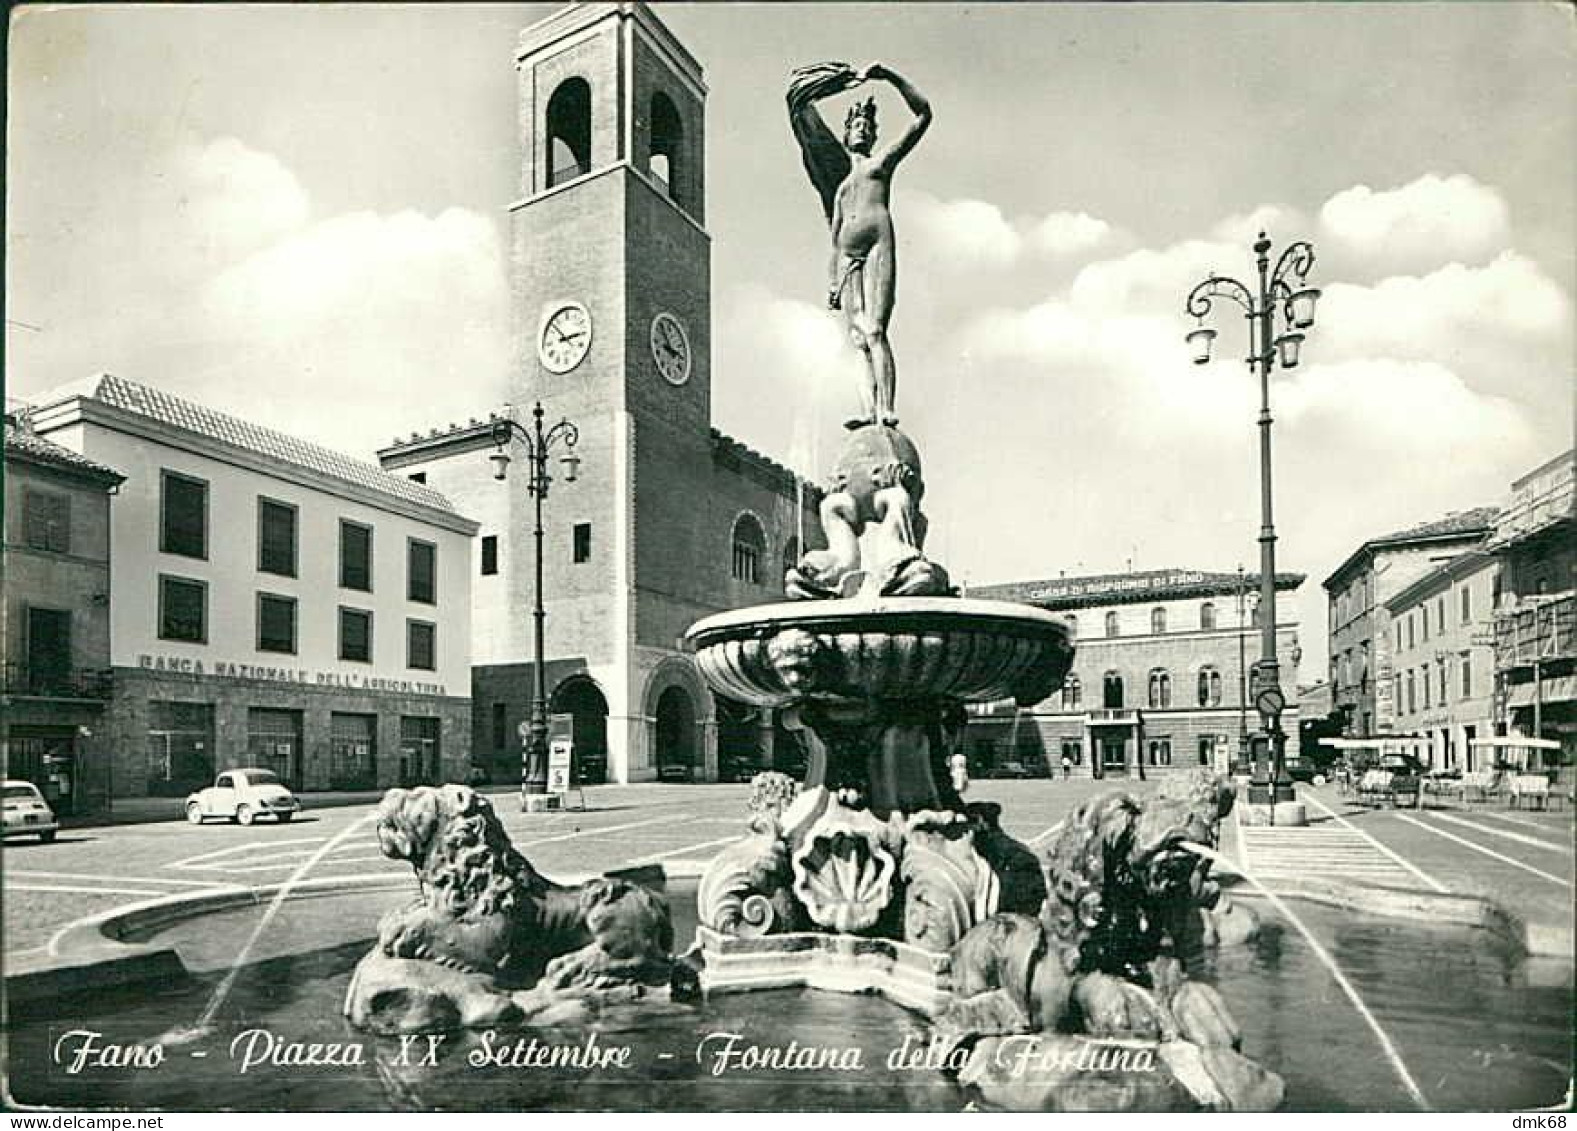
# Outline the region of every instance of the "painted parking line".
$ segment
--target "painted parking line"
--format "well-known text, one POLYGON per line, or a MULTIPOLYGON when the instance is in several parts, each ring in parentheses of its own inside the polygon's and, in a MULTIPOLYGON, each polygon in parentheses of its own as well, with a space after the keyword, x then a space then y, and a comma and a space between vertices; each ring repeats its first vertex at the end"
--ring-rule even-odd
POLYGON ((662 824, 669 824, 692 820, 683 813, 619 825, 579 829, 554 836, 536 838, 517 843, 518 848, 563 841, 586 836, 598 836, 610 833, 662 824))
POLYGON ((1042 843, 1060 831, 1066 822, 1066 818, 1063 818, 1026 842, 1028 845, 1033 846, 1042 843))
POLYGON ((171 895, 167 889, 144 889, 113 887, 91 887, 76 885, 52 884, 7 884, 5 889, 9 892, 87 893, 112 896, 134 896, 153 897, 171 895))
POLYGON ((1566 855, 1572 855, 1572 849, 1568 846, 1519 833, 1490 827, 1469 820, 1443 813, 1436 813, 1434 818, 1451 824, 1472 829, 1485 834, 1510 840, 1515 842, 1566 855))
POLYGON ((1351 831, 1370 843, 1383 854, 1402 866, 1405 870, 1438 892, 1444 893, 1449 890, 1446 886, 1425 873, 1415 865, 1387 846, 1366 831, 1353 824, 1310 793, 1306 791, 1299 796, 1307 803, 1312 804, 1344 828, 1351 831))
POLYGON ((200 862, 215 858, 249 850, 260 846, 277 847, 285 845, 320 844, 327 837, 308 837, 277 840, 248 842, 241 845, 234 845, 184 858, 164 865, 173 868, 186 868, 201 867, 200 862))
POLYGON ((7 878, 16 878, 23 881, 64 879, 69 880, 88 880, 106 883, 127 882, 142 884, 156 884, 207 887, 214 886, 214 882, 160 877, 143 877, 105 876, 97 874, 27 870, 6 872, 7 878))
POLYGON ((696 852, 734 842, 742 839, 742 835, 736 835, 694 844, 663 852, 639 857, 630 861, 631 864, 639 864, 652 863, 668 859, 685 856, 696 852))
POLYGON ((1558 832, 1565 831, 1565 823, 1558 824, 1554 821, 1535 821, 1525 817, 1499 811, 1486 809, 1482 810, 1467 810, 1471 815, 1491 818, 1520 826, 1547 832, 1558 832))
POLYGON ((1497 852, 1477 843, 1433 826, 1423 821, 1401 813, 1394 813, 1398 818, 1436 835, 1452 841, 1485 855, 1564 887, 1571 888, 1573 884, 1568 880, 1554 875, 1497 852))

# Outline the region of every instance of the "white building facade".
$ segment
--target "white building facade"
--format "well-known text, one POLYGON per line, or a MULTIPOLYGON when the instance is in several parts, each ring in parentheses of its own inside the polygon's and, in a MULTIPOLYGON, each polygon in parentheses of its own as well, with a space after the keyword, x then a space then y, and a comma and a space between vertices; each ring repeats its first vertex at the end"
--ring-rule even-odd
POLYGON ((274 769, 291 787, 305 791, 366 789, 465 778, 470 760, 470 555, 475 526, 432 489, 335 452, 114 376, 102 376, 35 400, 35 430, 56 443, 122 471, 126 478, 112 511, 110 594, 113 699, 105 721, 114 748, 112 797, 181 795, 225 769, 251 765, 274 769))
POLYGON ((1467 771, 1479 769, 1483 751, 1473 749, 1473 741, 1495 733, 1493 614, 1500 566, 1494 557, 1480 548, 1458 555, 1384 603, 1389 616, 1390 650, 1394 658, 1393 691, 1397 734, 1411 737, 1412 753, 1429 766, 1467 771))

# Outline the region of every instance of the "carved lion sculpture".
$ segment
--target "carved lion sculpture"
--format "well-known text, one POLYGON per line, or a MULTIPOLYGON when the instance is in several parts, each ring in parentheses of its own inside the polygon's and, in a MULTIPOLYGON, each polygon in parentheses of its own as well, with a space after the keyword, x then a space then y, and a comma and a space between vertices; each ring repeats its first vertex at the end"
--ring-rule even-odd
POLYGON ((410 861, 420 885, 420 897, 409 906, 388 913, 380 923, 379 948, 387 957, 427 960, 460 972, 490 975, 516 985, 541 972, 541 985, 551 988, 652 980, 667 973, 674 934, 664 899, 628 881, 603 877, 575 887, 557 885, 539 874, 511 843, 488 801, 465 785, 388 790, 378 809, 377 838, 385 856, 410 861))

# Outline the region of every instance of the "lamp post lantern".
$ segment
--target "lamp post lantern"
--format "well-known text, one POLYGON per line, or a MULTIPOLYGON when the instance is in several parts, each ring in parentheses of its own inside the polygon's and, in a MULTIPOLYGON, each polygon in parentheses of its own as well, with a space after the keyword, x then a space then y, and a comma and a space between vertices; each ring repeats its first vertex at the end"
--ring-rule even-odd
POLYGON ((1235 279, 1213 273, 1190 292, 1184 307, 1199 323, 1187 336, 1196 364, 1207 364, 1216 332, 1203 324, 1217 298, 1230 299, 1244 310, 1249 327, 1249 365, 1260 380, 1261 406, 1258 418, 1261 480, 1260 601, 1261 656, 1252 669, 1251 689, 1261 725, 1256 740, 1269 746, 1271 768, 1267 777, 1264 758, 1256 758, 1249 799, 1260 804, 1294 800, 1294 793, 1285 763, 1285 736, 1279 720, 1285 703, 1276 648, 1276 613, 1275 534, 1272 504, 1271 414, 1269 404, 1269 379, 1274 363, 1290 369, 1298 364, 1305 331, 1312 327, 1319 290, 1304 285, 1315 258, 1312 244, 1300 240, 1284 248, 1272 270, 1270 263, 1271 242, 1263 231, 1253 246, 1256 257, 1256 287, 1252 289, 1235 279))
POLYGON ((494 420, 491 437, 496 449, 488 457, 494 465, 494 479, 505 480, 511 459, 507 447, 516 439, 525 446, 530 472, 527 489, 534 501, 534 689, 530 717, 526 728, 525 757, 522 785, 522 809, 532 810, 532 798, 547 796, 548 761, 548 730, 544 632, 546 613, 543 600, 543 506, 552 479, 546 467, 551 450, 562 446, 561 462, 565 465, 565 483, 576 481, 580 458, 573 453, 579 438, 577 427, 566 418, 544 430, 544 409, 540 402, 534 405, 530 427, 519 422, 511 412, 494 420))

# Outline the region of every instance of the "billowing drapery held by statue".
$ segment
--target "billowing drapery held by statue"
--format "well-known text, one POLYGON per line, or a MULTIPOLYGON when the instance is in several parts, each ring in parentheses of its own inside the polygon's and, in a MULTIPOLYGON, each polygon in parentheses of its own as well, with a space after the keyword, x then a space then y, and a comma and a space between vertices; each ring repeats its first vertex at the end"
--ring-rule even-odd
POLYGON ((929 127, 933 115, 927 99, 902 76, 875 61, 859 71, 840 61, 801 67, 792 72, 787 98, 790 118, 807 173, 821 198, 832 236, 828 306, 843 311, 851 337, 865 357, 866 376, 860 390, 862 415, 847 422, 852 429, 870 424, 896 425, 896 366, 887 333, 896 298, 896 245, 890 207, 891 176, 929 127), (841 143, 818 113, 814 103, 871 81, 883 80, 897 90, 915 117, 891 145, 878 148, 875 100, 867 97, 849 107, 841 143))

